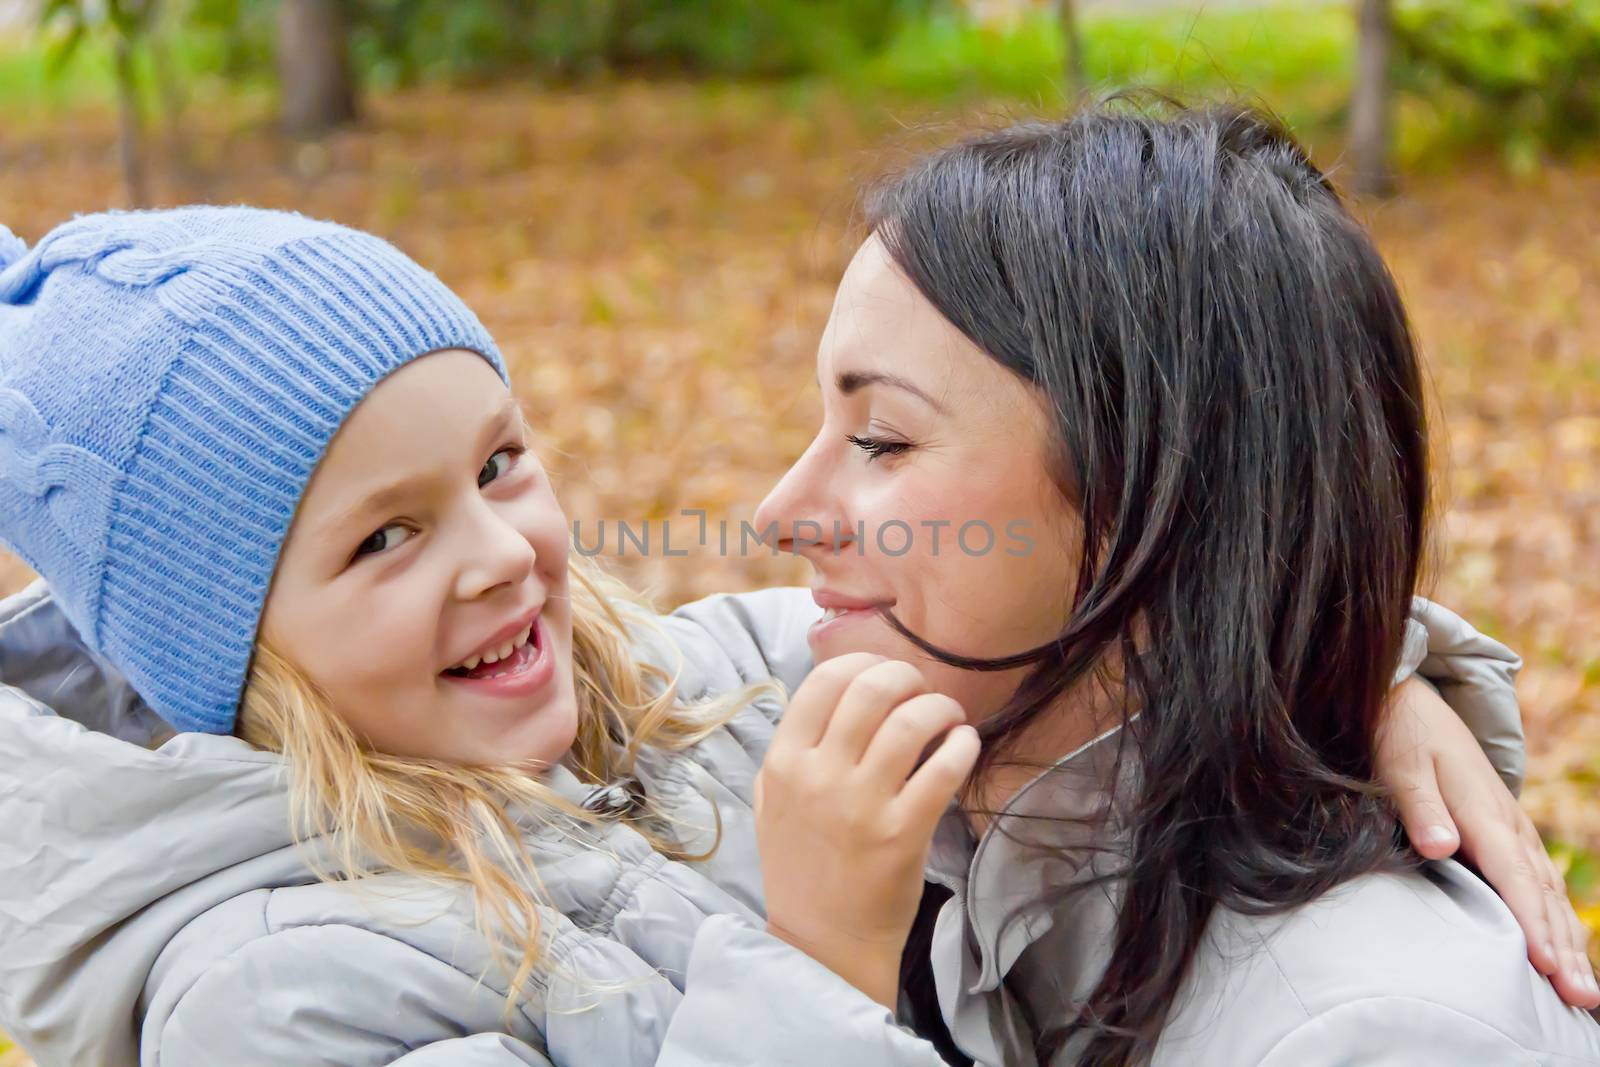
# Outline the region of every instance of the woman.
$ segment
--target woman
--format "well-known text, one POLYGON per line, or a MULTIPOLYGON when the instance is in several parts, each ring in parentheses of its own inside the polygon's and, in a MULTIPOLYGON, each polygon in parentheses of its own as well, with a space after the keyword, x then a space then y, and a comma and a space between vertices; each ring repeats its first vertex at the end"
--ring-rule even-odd
MULTIPOLYGON (((1389 801, 1373 783, 1383 695, 1408 651, 1402 627, 1421 574, 1429 487, 1421 371, 1397 291, 1372 244, 1298 145, 1260 116, 1226 109, 1153 116, 1115 109, 978 136, 923 160, 879 192, 817 357, 825 411, 823 429, 757 515, 816 568, 815 595, 828 614, 809 634, 819 665, 793 699, 764 763, 759 819, 770 932, 720 931, 716 966, 799 947, 827 967, 784 998, 789 1029, 755 1026, 739 1035, 746 1062, 799 1063, 785 1040, 826 1026, 803 1009, 846 980, 864 994, 826 1049, 798 1044, 814 1062, 936 1064, 933 1046, 874 1026, 870 1005, 909 991, 917 1024, 952 1060, 993 1065, 1571 1064, 1600 1062, 1600 1030, 1538 977, 1507 907, 1458 863, 1420 863, 1395 837, 1389 801), (876 755, 885 738, 915 727, 927 691, 957 696, 984 739, 960 808, 932 836, 928 895, 919 903, 925 849, 895 830, 899 768, 876 755), (875 535, 890 523, 973 529, 988 551, 932 550, 875 535), (1013 524, 1029 537, 1025 552, 991 540, 1013 524)), ((691 964, 692 1011, 744 1019, 778 991, 755 980, 729 981, 691 964)), ((1450 651, 1495 647, 1463 628, 1450 651)), ((1569 986, 1586 988, 1589 976, 1569 957, 1569 986)))

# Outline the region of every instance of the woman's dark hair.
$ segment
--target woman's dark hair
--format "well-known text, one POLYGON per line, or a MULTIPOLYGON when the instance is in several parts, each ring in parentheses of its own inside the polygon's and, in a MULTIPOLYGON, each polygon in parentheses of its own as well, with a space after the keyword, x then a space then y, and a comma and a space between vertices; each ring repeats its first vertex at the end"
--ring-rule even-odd
POLYGON ((1109 969, 1064 1030, 1038 1036, 1047 1051, 1086 1031, 1083 1065, 1118 1065, 1148 1060, 1214 907, 1273 912, 1309 901, 1348 878, 1405 863, 1391 810, 1372 780, 1376 728, 1396 664, 1423 550, 1428 481, 1423 391, 1417 357, 1396 286, 1371 241, 1303 150, 1274 122, 1245 108, 1144 108, 1113 102, 1061 121, 1013 126, 937 151, 876 190, 868 219, 900 268, 932 304, 984 352, 1037 389, 1052 416, 1060 486, 1083 524, 1083 553, 1069 616, 1056 641, 997 661, 937 650, 889 618, 907 637, 944 662, 984 671, 1032 665, 1009 704, 980 727, 985 743, 976 779, 997 760, 1018 757, 1017 739, 1065 693, 1110 663, 1123 673, 1133 785, 1117 804, 1127 822, 1123 894, 1109 969))

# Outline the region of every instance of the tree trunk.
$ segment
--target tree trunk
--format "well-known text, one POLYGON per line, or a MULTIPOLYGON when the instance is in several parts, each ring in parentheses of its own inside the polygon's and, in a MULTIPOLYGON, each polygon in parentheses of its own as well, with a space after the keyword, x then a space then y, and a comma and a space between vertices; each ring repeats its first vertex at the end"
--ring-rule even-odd
POLYGON ((1076 12, 1075 0, 1058 0, 1058 16, 1065 50, 1065 77, 1069 97, 1076 100, 1082 96, 1087 87, 1082 38, 1076 12))
POLYGON ((142 146, 142 117, 133 59, 133 42, 126 34, 118 34, 114 49, 114 59, 119 101, 119 128, 118 149, 126 197, 130 208, 143 208, 148 204, 142 146))
POLYGON ((356 118, 356 91, 349 55, 349 39, 344 0, 281 0, 278 23, 277 60, 284 130, 294 137, 313 138, 356 118))
POLYGON ((1395 179, 1391 161, 1392 133, 1390 74, 1392 39, 1390 0, 1357 0, 1359 7, 1358 69, 1352 104, 1350 137, 1353 162, 1353 187, 1363 195, 1388 195, 1394 191, 1395 179))

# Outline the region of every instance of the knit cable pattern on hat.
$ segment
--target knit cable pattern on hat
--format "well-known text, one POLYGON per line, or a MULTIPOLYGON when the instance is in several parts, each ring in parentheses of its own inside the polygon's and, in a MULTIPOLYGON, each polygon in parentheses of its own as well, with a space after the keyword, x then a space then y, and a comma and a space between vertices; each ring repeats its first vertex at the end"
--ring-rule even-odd
POLYGON ((299 498, 340 424, 386 374, 419 356, 448 347, 478 351, 506 378, 494 341, 468 309, 431 274, 377 237, 291 214, 243 208, 193 208, 87 216, 62 225, 24 254, 0 240, 0 314, 0 537, 48 581, 85 642, 123 672, 152 708, 179 729, 230 732, 267 592, 299 498))

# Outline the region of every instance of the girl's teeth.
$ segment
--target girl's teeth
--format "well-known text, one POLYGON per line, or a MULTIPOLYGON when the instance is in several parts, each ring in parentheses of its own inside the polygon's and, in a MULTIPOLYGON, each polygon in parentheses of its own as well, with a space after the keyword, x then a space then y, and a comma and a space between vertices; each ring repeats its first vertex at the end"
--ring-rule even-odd
POLYGON ((480 656, 473 656, 459 665, 460 669, 469 671, 482 664, 492 664, 509 658, 515 650, 527 643, 534 627, 530 625, 504 645, 497 649, 492 649, 480 656))

